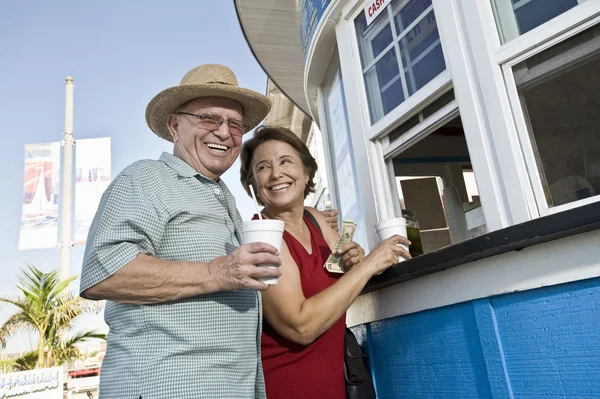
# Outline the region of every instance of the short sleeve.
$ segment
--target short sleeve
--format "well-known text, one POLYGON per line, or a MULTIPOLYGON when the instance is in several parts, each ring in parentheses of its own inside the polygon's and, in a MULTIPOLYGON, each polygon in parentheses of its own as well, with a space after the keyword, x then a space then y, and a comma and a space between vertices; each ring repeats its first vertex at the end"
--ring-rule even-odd
POLYGON ((162 204, 147 184, 143 184, 139 179, 127 174, 120 174, 109 186, 103 195, 89 232, 83 261, 80 288, 80 293, 97 284, 111 276, 141 253, 153 256, 160 243, 168 218, 162 204))

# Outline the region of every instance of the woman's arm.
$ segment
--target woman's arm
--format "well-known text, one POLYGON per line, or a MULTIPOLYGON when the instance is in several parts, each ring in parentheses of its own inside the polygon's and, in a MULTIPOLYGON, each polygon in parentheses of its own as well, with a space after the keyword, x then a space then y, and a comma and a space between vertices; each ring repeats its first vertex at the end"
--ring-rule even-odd
MULTIPOLYGON (((282 274, 276 285, 272 285, 267 291, 262 293, 264 316, 280 335, 291 341, 304 345, 308 345, 329 329, 344 314, 372 276, 379 273, 398 261, 398 255, 407 255, 402 247, 394 244, 406 242, 405 238, 395 236, 382 242, 356 267, 347 272, 333 285, 308 299, 304 297, 298 268, 285 243, 282 244, 281 257, 282 261, 281 270, 282 274)), ((328 234, 322 226, 324 235, 328 234)))

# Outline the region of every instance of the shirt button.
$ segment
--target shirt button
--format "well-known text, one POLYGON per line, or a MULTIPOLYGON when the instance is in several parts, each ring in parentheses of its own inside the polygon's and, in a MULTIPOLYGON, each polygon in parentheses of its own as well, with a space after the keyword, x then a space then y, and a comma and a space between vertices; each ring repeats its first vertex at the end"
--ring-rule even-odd
POLYGON ((221 194, 221 190, 219 188, 215 188, 214 191, 215 194, 217 195, 221 194))

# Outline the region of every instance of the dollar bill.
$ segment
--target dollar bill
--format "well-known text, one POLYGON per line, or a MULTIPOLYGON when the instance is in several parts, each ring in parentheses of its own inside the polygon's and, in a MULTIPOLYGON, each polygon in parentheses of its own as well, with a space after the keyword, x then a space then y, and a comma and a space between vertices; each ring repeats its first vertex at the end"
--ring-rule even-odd
POLYGON ((340 237, 337 242, 333 252, 328 258, 323 267, 328 271, 334 273, 344 273, 344 271, 339 263, 342 256, 337 253, 337 250, 347 243, 352 240, 356 227, 355 223, 351 221, 343 221, 341 231, 340 237))

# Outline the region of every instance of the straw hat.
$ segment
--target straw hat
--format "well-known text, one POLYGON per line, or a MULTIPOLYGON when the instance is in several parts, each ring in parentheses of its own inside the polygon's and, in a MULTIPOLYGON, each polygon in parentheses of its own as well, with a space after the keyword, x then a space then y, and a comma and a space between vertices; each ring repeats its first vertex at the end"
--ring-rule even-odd
POLYGON ((179 86, 172 87, 162 91, 151 100, 146 109, 146 122, 152 131, 165 140, 173 141, 172 137, 167 126, 167 120, 170 114, 174 113, 179 107, 189 101, 199 98, 211 96, 222 97, 232 99, 240 103, 243 109, 244 117, 249 129, 254 128, 265 118, 271 107, 271 101, 265 96, 252 90, 239 87, 235 74, 228 68, 222 65, 214 64, 206 64, 195 68, 186 73, 179 86))

